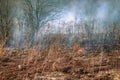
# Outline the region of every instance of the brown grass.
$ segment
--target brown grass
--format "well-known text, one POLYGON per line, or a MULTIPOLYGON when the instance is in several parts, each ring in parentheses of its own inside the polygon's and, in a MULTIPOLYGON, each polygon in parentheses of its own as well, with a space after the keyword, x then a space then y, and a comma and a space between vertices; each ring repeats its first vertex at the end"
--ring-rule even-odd
POLYGON ((77 50, 73 49, 67 49, 59 47, 60 48, 56 48, 53 46, 49 47, 51 48, 47 48, 43 50, 34 49, 34 48, 19 50, 14 50, 0 49, 2 57, 0 59, 0 80, 18 80, 16 79, 25 80, 90 80, 88 79, 97 80, 119 80, 120 78, 119 74, 120 72, 120 53, 119 55, 120 50, 115 50, 108 54, 104 53, 98 53, 100 54, 93 53, 85 54, 85 55, 82 53, 80 54, 74 54, 78 52, 79 48, 77 50), (80 55, 82 54, 84 55, 80 55), (5 55, 2 55, 3 54, 5 55))

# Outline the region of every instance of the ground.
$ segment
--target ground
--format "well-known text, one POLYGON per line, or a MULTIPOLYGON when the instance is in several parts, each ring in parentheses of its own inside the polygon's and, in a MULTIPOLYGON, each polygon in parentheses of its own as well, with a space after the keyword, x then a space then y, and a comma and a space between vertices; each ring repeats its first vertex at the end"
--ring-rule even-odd
POLYGON ((114 50, 110 52, 92 53, 77 53, 76 51, 65 49, 53 49, 39 50, 33 49, 15 50, 16 49, 11 50, 5 49, 1 49, 0 56, 0 80, 120 80, 120 50, 114 50))

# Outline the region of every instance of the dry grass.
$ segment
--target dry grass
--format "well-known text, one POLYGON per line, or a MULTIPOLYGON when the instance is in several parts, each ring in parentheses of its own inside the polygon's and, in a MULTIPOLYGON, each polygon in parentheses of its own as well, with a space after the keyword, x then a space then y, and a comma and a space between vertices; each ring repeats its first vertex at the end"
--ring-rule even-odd
POLYGON ((1 57, 0 62, 0 80, 41 80, 92 80, 119 80, 120 78, 119 74, 120 70, 120 57, 119 50, 115 50, 108 54, 104 53, 94 54, 96 53, 83 54, 85 53, 80 52, 80 54, 78 54, 79 48, 78 46, 78 49, 74 48, 69 49, 61 48, 56 48, 53 46, 49 47, 51 48, 47 48, 43 50, 34 49, 34 48, 19 50, 9 50, 1 49, 1 54, 5 54, 1 57), (81 55, 82 54, 84 55, 81 55))
POLYGON ((47 47, 41 50, 39 48, 42 46, 37 46, 37 48, 31 47, 33 48, 15 49, 11 49, 3 48, 3 46, 1 46, 0 51, 0 80, 120 80, 120 75, 119 77, 120 69, 120 52, 119 47, 116 49, 111 49, 111 51, 110 52, 106 52, 102 51, 98 53, 92 49, 91 51, 87 51, 84 47, 81 47, 77 42, 74 44, 69 48, 65 47, 67 43, 65 42, 61 44, 61 40, 63 35, 57 34, 58 35, 48 37, 47 39, 49 44, 47 47))

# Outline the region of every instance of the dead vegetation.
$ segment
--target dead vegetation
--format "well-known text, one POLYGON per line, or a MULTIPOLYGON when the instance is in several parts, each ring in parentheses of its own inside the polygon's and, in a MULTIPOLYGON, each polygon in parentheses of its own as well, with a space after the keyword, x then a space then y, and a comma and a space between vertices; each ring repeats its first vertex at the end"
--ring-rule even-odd
POLYGON ((14 49, 12 50, 3 49, 0 54, 1 55, 0 62, 0 80, 120 80, 120 54, 120 50, 113 50, 109 53, 103 53, 105 52, 97 53, 93 53, 85 54, 81 52, 78 55, 78 50, 61 48, 56 49, 53 45, 53 47, 44 49, 45 50, 40 50, 32 48, 29 49, 17 50, 14 49))

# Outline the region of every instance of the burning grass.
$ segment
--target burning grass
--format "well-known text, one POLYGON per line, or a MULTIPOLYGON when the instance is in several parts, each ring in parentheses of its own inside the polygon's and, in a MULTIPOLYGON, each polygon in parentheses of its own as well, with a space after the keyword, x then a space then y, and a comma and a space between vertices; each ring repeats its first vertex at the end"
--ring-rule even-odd
POLYGON ((53 46, 50 47, 43 50, 34 49, 34 48, 19 50, 11 49, 13 50, 1 49, 0 51, 1 51, 0 55, 2 55, 0 59, 0 80, 92 80, 90 79, 97 80, 120 80, 120 75, 119 77, 120 69, 120 50, 114 50, 109 53, 105 53, 103 52, 99 53, 95 53, 87 52, 87 55, 82 48, 80 48, 76 45, 70 49, 67 49, 62 47, 57 48, 53 46))

